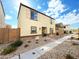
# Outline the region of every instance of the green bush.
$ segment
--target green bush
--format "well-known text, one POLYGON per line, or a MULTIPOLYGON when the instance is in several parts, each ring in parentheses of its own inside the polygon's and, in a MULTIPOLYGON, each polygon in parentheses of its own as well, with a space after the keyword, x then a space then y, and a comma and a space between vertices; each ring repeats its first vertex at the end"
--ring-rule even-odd
POLYGON ((74 37, 71 37, 71 39, 74 39, 74 37))
POLYGON ((24 45, 25 48, 29 46, 27 43, 26 45, 24 45))
POLYGON ((31 41, 28 41, 28 43, 31 43, 31 41))
POLYGON ((59 34, 57 31, 56 35, 58 36, 59 34))
POLYGON ((0 53, 3 55, 6 55, 16 50, 16 48, 14 47, 8 46, 7 48, 3 49, 4 50, 0 53))
POLYGON ((3 55, 9 54, 10 53, 16 50, 17 48, 17 47, 21 46, 23 42, 20 40, 18 40, 8 46, 7 48, 3 49, 4 50, 0 53, 3 55))
POLYGON ((47 34, 43 33, 42 35, 43 37, 47 36, 47 34))
POLYGON ((76 40, 79 40, 79 38, 76 38, 76 40))
POLYGON ((23 42, 20 40, 18 40, 13 43, 9 45, 12 47, 17 47, 21 46, 23 42))
POLYGON ((69 54, 67 54, 66 57, 66 59, 77 59, 75 58, 69 54))

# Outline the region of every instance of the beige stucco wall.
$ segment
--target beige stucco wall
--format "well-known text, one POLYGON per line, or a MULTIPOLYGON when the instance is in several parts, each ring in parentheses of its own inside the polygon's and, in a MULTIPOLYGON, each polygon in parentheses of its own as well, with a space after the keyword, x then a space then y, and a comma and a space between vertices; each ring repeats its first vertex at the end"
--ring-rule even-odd
POLYGON ((18 19, 18 27, 21 28, 21 36, 26 36, 33 35, 37 35, 42 34, 42 28, 40 27, 47 27, 47 34, 51 33, 50 32, 50 30, 49 32, 50 28, 53 28, 53 32, 55 33, 55 20, 51 21, 54 23, 52 24, 50 24, 50 18, 46 16, 39 13, 38 12, 37 21, 31 20, 30 13, 31 15, 30 10, 30 9, 23 6, 21 6, 21 7, 18 19), (35 34, 31 34, 31 26, 36 26, 37 28, 37 33, 35 34))
POLYGON ((0 28, 4 28, 5 26, 4 15, 3 9, 0 1, 0 28))

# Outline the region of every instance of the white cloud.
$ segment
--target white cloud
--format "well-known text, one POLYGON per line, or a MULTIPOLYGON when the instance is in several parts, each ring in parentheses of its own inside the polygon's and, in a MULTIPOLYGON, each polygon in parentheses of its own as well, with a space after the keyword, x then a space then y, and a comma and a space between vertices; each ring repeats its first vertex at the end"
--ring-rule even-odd
POLYGON ((61 22, 65 24, 73 24, 79 22, 79 14, 74 13, 76 12, 76 10, 74 10, 72 12, 69 12, 69 13, 63 16, 60 17, 59 19, 57 19, 57 24, 58 22, 61 22), (75 12, 74 12, 75 11, 75 12))
POLYGON ((7 16, 6 14, 5 19, 8 20, 12 19, 12 16, 8 15, 7 16))
POLYGON ((41 5, 40 7, 38 4, 37 9, 41 9, 41 5))
POLYGON ((15 25, 13 25, 12 28, 17 28, 17 26, 15 25))
POLYGON ((73 12, 76 12, 76 10, 73 10, 73 12))
POLYGON ((13 9, 14 8, 17 12, 18 11, 20 4, 21 3, 26 4, 24 5, 30 6, 30 1, 28 0, 12 0, 12 1, 14 5, 13 9))
POLYGON ((51 15, 54 17, 52 18, 57 18, 58 17, 60 13, 64 12, 64 11, 68 9, 65 9, 65 4, 64 6, 60 0, 51 0, 48 4, 48 9, 45 11, 43 12, 50 16, 51 15), (49 13, 50 12, 52 13, 49 13))
POLYGON ((64 15, 60 16, 59 15, 69 9, 70 8, 68 8, 63 4, 62 4, 61 0, 50 0, 48 3, 48 9, 45 11, 43 12, 50 16, 56 19, 56 22, 59 23, 61 22, 65 24, 71 24, 79 22, 79 14, 76 14, 76 11, 78 10, 74 10, 64 15))

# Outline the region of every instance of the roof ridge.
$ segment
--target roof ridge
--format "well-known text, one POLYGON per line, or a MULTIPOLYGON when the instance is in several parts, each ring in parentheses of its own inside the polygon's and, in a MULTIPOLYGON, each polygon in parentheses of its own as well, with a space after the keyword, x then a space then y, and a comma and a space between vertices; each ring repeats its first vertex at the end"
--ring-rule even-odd
MULTIPOLYGON (((35 11, 48 17, 55 20, 55 19, 39 11, 35 9, 25 5, 22 3, 20 3, 19 11, 20 12, 21 5, 22 6, 24 6, 31 9, 35 11)), ((19 17, 19 12, 18 14, 19 17)))

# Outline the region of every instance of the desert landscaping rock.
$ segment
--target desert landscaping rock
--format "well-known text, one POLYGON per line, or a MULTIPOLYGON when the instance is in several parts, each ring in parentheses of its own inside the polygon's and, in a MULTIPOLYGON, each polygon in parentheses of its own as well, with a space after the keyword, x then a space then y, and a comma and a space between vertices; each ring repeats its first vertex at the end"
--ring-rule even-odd
MULTIPOLYGON (((9 58, 8 59, 16 55, 18 55, 22 53, 26 52, 32 49, 34 49, 43 45, 47 44, 56 40, 57 40, 56 37, 51 37, 53 38, 46 36, 48 37, 44 37, 43 39, 43 37, 37 40, 39 41, 36 41, 36 39, 29 39, 26 37, 21 39, 23 42, 22 46, 21 46, 14 52, 10 54, 3 56, 0 55, 0 58, 3 59, 1 58, 5 59, 9 58), (24 47, 26 44, 30 45, 26 48, 24 47), (39 44, 34 43, 36 42, 39 42, 39 44), (44 41, 46 38, 47 41, 46 42, 44 41), (30 43, 27 42, 30 41, 30 43)), ((2 45, 5 47, 7 46, 2 45)), ((64 36, 66 36, 65 34, 64 36)), ((8 45, 8 44, 7 43, 7 45, 8 45)), ((2 47, 2 49, 3 49, 3 48, 2 47)), ((0 50, 0 52, 1 52, 1 51, 0 50)))
POLYGON ((75 58, 79 59, 79 46, 76 46, 72 45, 72 41, 67 41, 63 43, 51 50, 46 53, 37 59, 66 59, 66 54, 69 54, 75 58))

